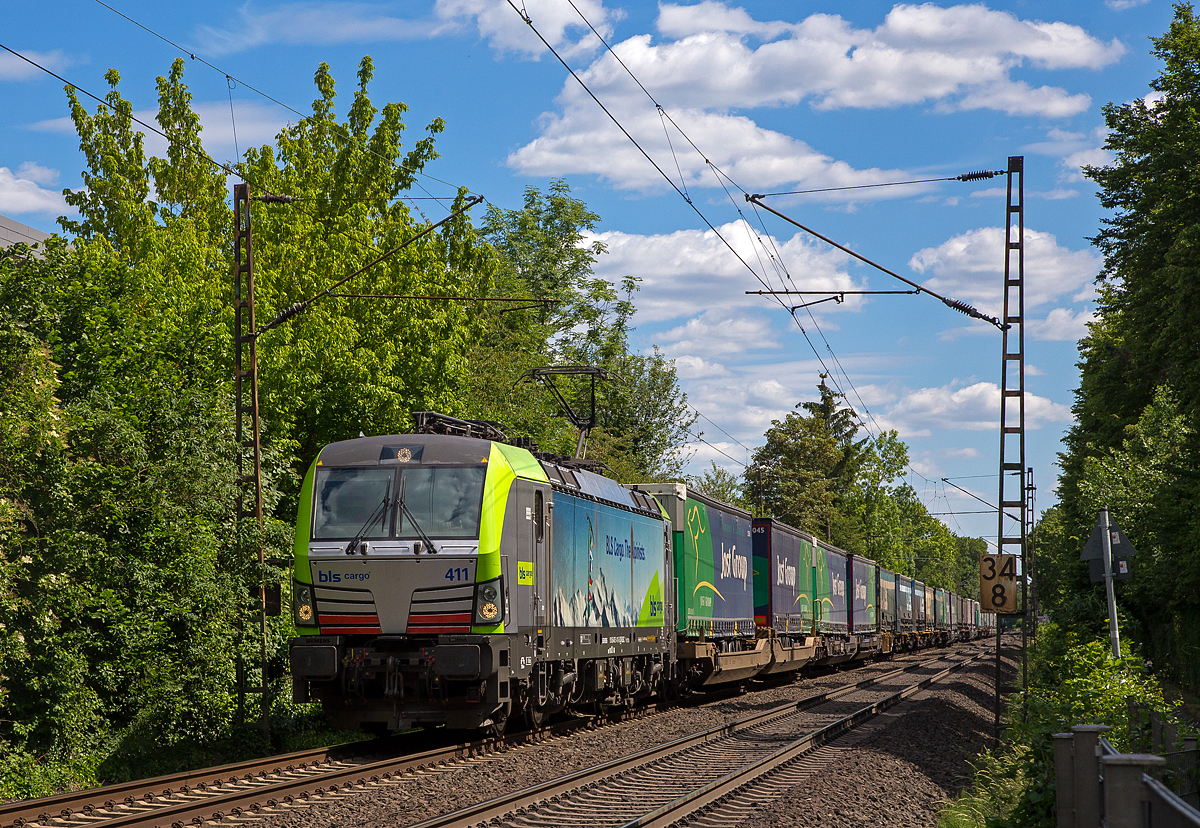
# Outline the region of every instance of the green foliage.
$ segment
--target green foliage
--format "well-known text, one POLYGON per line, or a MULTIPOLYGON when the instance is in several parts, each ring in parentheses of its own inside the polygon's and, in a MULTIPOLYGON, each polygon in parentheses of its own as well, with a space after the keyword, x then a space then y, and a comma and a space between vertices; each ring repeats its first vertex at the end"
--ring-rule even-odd
MULTIPOLYGON (((253 728, 236 723, 235 667, 239 657, 255 664, 259 647, 251 590, 264 577, 291 582, 287 570, 260 571, 255 551, 261 544, 268 558, 288 558, 298 474, 320 445, 365 431, 402 431, 414 407, 459 411, 477 328, 460 303, 387 304, 331 298, 260 340, 266 526, 235 531, 236 455, 232 403, 231 216, 224 172, 204 155, 181 60, 159 82, 159 125, 173 140, 166 159, 148 158, 112 70, 106 104, 89 114, 69 87, 66 93, 87 165, 84 190, 66 195, 80 219, 62 222, 75 240, 50 239, 36 257, 21 245, 0 254, 0 736, 0 796, 25 795, 241 758, 269 748, 253 728)), ((290 207, 254 205, 258 324, 425 229, 397 198, 435 154, 433 139, 443 126, 436 120, 406 154, 401 151, 403 104, 389 104, 377 113, 366 94, 373 67, 364 58, 348 119, 337 121, 333 79, 320 67, 313 115, 281 132, 275 145, 251 150, 239 168, 255 192, 284 192, 306 200, 290 207)), ((462 216, 363 274, 348 289, 365 293, 479 296, 491 290, 495 256, 462 216)), ((267 637, 276 747, 332 737, 313 708, 283 702, 289 617, 270 620, 267 637)))
POLYGON ((772 515, 795 527, 823 536, 834 515, 834 494, 829 476, 841 457, 837 442, 816 416, 803 416, 790 411, 782 421, 774 419, 765 435, 765 444, 754 451, 752 463, 745 472, 748 499, 759 506, 765 514, 772 515))
POLYGON ((750 510, 752 505, 744 498, 744 490, 738 478, 727 470, 717 465, 714 461, 710 461, 710 468, 698 476, 689 476, 684 479, 687 485, 716 500, 750 510))
POLYGON ((267 625, 272 745, 237 716, 236 663, 256 664, 260 645, 252 593, 263 578, 291 583, 288 567, 260 569, 256 550, 287 561, 300 475, 320 446, 363 433, 403 433, 414 409, 511 421, 562 453, 572 452, 575 438, 540 388, 512 388, 527 367, 594 362, 620 378, 601 389, 592 453, 628 480, 679 474, 682 437, 692 422, 669 359, 628 349, 636 279, 615 287, 590 272, 601 246, 580 244, 599 219, 557 181, 546 196, 531 188, 523 211, 491 211, 481 234, 463 214, 431 233, 425 215, 412 216, 402 196, 437 153, 438 118, 406 149, 403 103, 375 107, 367 93, 374 65, 364 57, 346 118, 337 116, 335 83, 326 65, 318 67, 312 114, 285 128, 271 145, 250 149, 236 167, 254 195, 280 192, 299 199, 291 205, 252 203, 257 326, 404 243, 403 249, 354 278, 345 293, 461 297, 504 295, 552 299, 551 309, 500 314, 494 304, 440 300, 389 301, 327 296, 257 339, 264 449, 264 527, 235 523, 237 459, 232 392, 232 213, 227 197, 226 172, 205 155, 181 60, 158 83, 158 126, 172 139, 165 158, 148 158, 114 70, 104 105, 89 113, 69 87, 66 94, 85 160, 85 189, 65 196, 80 218, 60 221, 74 241, 51 238, 35 256, 23 245, 0 252, 0 797, 44 795, 56 789, 157 774, 350 737, 331 730, 315 706, 287 701, 287 639, 294 633, 287 613, 267 625))
POLYGON ((1081 376, 1074 407, 1076 421, 1066 436, 1059 509, 1045 517, 1038 531, 1039 589, 1043 602, 1076 608, 1091 607, 1097 586, 1089 583, 1078 555, 1100 508, 1107 506, 1138 549, 1132 580, 1118 584, 1118 599, 1134 628, 1143 631, 1146 655, 1188 690, 1200 690, 1200 634, 1194 621, 1200 610, 1200 522, 1193 506, 1200 490, 1200 332, 1194 322, 1200 287, 1196 263, 1200 247, 1200 179, 1195 172, 1200 120, 1200 22, 1191 5, 1180 3, 1167 33, 1154 40, 1153 54, 1161 60, 1162 71, 1150 84, 1154 96, 1104 107, 1112 164, 1084 169, 1098 185, 1101 202, 1111 213, 1093 240, 1106 257, 1098 288, 1097 318, 1080 344, 1081 376))
POLYGON ((1015 693, 1009 700, 1004 745, 975 759, 972 784, 938 817, 942 828, 985 825, 989 828, 1051 828, 1056 824, 1052 733, 1068 732, 1075 724, 1107 724, 1114 729, 1106 736, 1118 750, 1131 751, 1127 698, 1133 698, 1144 707, 1168 713, 1161 691, 1138 657, 1111 659, 1106 639, 1085 638, 1054 624, 1043 625, 1031 651, 1030 690, 1026 699, 1015 693))
MULTIPOLYGON (((491 205, 481 231, 498 256, 495 289, 498 296, 529 298, 545 304, 509 311, 494 310, 481 316, 479 343, 471 353, 466 405, 470 418, 495 420, 534 437, 541 449, 572 457, 578 436, 562 417, 557 402, 548 389, 521 379, 531 368, 552 365, 594 365, 608 369, 615 378, 596 387, 596 427, 589 440, 586 457, 606 463, 621 482, 677 479, 685 460, 680 450, 696 417, 689 409, 672 364, 656 348, 652 354, 633 353, 628 344, 638 279, 626 276, 619 288, 593 275, 592 266, 605 249, 599 242, 588 243, 586 234, 595 230, 600 218, 573 195, 565 182, 556 179, 545 193, 528 187, 522 210, 506 210, 491 205)), ((586 414, 591 408, 591 385, 586 378, 556 378, 556 384, 575 411, 586 414)))

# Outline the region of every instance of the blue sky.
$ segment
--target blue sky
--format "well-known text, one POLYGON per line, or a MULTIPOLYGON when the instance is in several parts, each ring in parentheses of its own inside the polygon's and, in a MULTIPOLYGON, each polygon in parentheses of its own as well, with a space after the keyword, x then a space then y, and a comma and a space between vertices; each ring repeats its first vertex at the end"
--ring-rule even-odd
MULTIPOLYGON (((296 115, 226 78, 225 72, 304 112, 315 95, 311 80, 318 62, 329 62, 347 106, 359 59, 375 58, 374 101, 405 101, 411 136, 435 116, 447 120, 433 176, 469 187, 502 207, 519 207, 523 190, 562 176, 603 220, 598 237, 610 247, 596 271, 616 281, 628 273, 641 278, 635 342, 674 357, 690 400, 702 414, 692 467, 714 460, 736 473, 773 419, 814 395, 823 362, 873 432, 894 427, 910 445, 913 487, 953 530, 995 538, 995 514, 967 514, 985 507, 941 482, 942 476, 990 501, 995 501, 1000 334, 923 296, 851 297, 797 312, 801 327, 777 304, 744 291, 771 288, 881 290, 905 287, 748 205, 730 180, 728 195, 708 161, 749 192, 789 191, 958 175, 971 170, 1004 168, 1009 155, 1025 155, 1029 465, 1035 466, 1039 510, 1054 502, 1055 462, 1078 378, 1076 342, 1093 310, 1091 283, 1101 261, 1087 241, 1105 215, 1078 165, 1104 163, 1102 105, 1146 96, 1158 68, 1147 39, 1165 32, 1173 10, 1162 1, 890 5, 883 3, 648 3, 574 2, 675 123, 670 125, 565 0, 516 2, 589 87, 748 263, 740 262, 583 91, 504 0, 437 0, 433 2, 264 2, 187 4, 113 0, 110 5, 222 69, 189 60, 188 75, 213 156, 230 160, 249 145, 266 142, 296 115)), ((772 205, 899 273, 998 316, 1003 257, 1004 178, 773 198, 772 205)), ((149 121, 155 104, 154 81, 180 52, 92 0, 9 5, 1 41, 98 95, 110 66, 123 74, 122 92, 149 121)), ((64 207, 60 190, 80 186, 81 161, 60 83, 6 54, 0 57, 0 213, 50 232, 64 207)), ((424 181, 433 196, 450 192, 442 183, 424 181)))

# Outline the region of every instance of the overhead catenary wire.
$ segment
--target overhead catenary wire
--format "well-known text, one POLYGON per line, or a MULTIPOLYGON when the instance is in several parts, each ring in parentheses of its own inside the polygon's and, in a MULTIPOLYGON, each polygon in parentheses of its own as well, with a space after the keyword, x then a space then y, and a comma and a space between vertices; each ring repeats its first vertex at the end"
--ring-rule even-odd
MULTIPOLYGON (((179 146, 186 150, 192 151, 228 175, 235 175, 244 181, 248 180, 241 173, 229 165, 218 162, 202 149, 194 145, 184 144, 170 137, 166 133, 138 118, 131 113, 127 116, 133 122, 146 128, 165 139, 171 144, 179 146)), ((111 103, 107 100, 98 96, 2 43, 0 43, 0 48, 22 60, 99 103, 104 107, 111 108, 111 103)))
MULTIPOLYGON (((993 512, 999 511, 998 507, 992 504, 967 490, 952 483, 946 478, 942 478, 943 482, 949 485, 972 498, 989 507, 989 510, 993 512)), ((1005 516, 1013 520, 1020 520, 1004 511, 1005 516)))
POLYGON ((815 237, 880 271, 913 287, 920 293, 925 293, 940 300, 946 306, 972 317, 989 323, 1002 330, 1007 329, 1007 324, 994 317, 987 316, 968 304, 942 295, 899 274, 846 246, 841 244, 762 202, 763 194, 746 194, 746 200, 757 205, 815 237))
POLYGON ((515 13, 519 15, 535 35, 608 117, 669 185, 684 199, 703 222, 725 245, 742 264, 761 282, 764 281, 750 265, 686 194, 650 155, 584 82, 575 71, 541 33, 526 12, 518 8, 512 0, 505 0, 515 13))
MULTIPOLYGON (((739 215, 745 220, 745 217, 740 207, 736 203, 721 180, 723 178, 728 181, 745 195, 749 202, 751 194, 746 189, 742 187, 715 164, 706 155, 677 123, 655 98, 652 94, 625 63, 608 42, 575 4, 572 0, 568 0, 568 2, 585 24, 603 45, 607 51, 625 71, 634 82, 638 86, 651 102, 659 113, 660 117, 670 121, 673 126, 678 130, 683 137, 703 159, 706 166, 713 170, 714 175, 732 202, 739 215)), ((840 370, 850 388, 868 416, 871 421, 882 434, 883 429, 878 423, 866 405, 849 375, 844 369, 816 320, 810 309, 808 312, 811 320, 821 336, 831 357, 840 370)), ((796 308, 788 308, 780 299, 780 304, 790 311, 790 316, 797 325, 822 367, 833 383, 838 392, 845 398, 847 397, 833 373, 829 371, 823 360, 810 339, 804 327, 796 317, 795 312, 796 308)), ((983 170, 965 173, 956 176, 948 177, 942 180, 956 180, 965 182, 970 181, 989 179, 1003 173, 1003 171, 983 170)), ((987 317, 964 303, 953 300, 948 300, 942 297, 938 297, 949 307, 974 317, 997 324, 997 321, 987 317)), ((775 269, 783 268, 783 276, 780 276, 780 281, 783 281, 784 275, 791 282, 791 277, 782 261, 779 251, 776 249, 773 255, 769 250, 768 257, 775 269)), ((894 186, 906 183, 918 183, 916 182, 893 182, 874 185, 861 185, 856 187, 838 188, 827 188, 826 191, 837 189, 856 189, 865 188, 868 186, 894 186)), ((603 106, 596 97, 582 82, 574 72, 570 73, 576 78, 592 98, 603 108, 603 106)), ((911 466, 910 464, 908 468, 910 472, 915 474, 928 484, 930 480, 911 466)), ((774 247, 774 240, 763 225, 763 232, 771 241, 772 247, 774 247)), ((526 14, 522 14, 523 19, 532 27, 532 23, 526 14)), ((870 434, 870 429, 862 419, 863 418, 857 417, 870 434)), ((668 145, 674 157, 674 149, 671 143, 668 134, 668 145)), ((689 203, 695 208, 690 198, 685 193, 681 193, 689 203)), ((605 109, 606 114, 616 122, 614 116, 605 109)), ((759 244, 765 246, 760 236, 757 240, 759 244)), ((676 163, 677 169, 679 168, 678 161, 676 158, 676 163)), ((761 216, 759 216, 759 222, 762 226, 761 216)), ((625 133, 628 138, 628 131, 625 133)), ((761 205, 768 209, 766 205, 761 205)), ((750 222, 746 222, 748 227, 750 222)), ((852 405, 851 410, 855 410, 852 405)), ((554 56, 558 57, 557 52, 554 56)), ((682 171, 680 174, 682 180, 682 171)), ((763 280, 759 278, 760 283, 763 280)), ((544 37, 542 42, 545 43, 544 37)), ((620 123, 616 124, 620 127, 620 123)), ((622 132, 626 131, 622 128, 622 132)), ((643 149, 643 154, 646 154, 643 149)), ((757 272, 755 275, 758 278, 757 272)), ((563 62, 561 58, 558 59, 563 62)), ((932 293, 931 291, 924 291, 932 293)), ((550 50, 554 53, 553 49, 550 50)))
MULTIPOLYGON (((547 49, 579 84, 587 94, 660 175, 692 209, 703 222, 757 280, 769 289, 770 286, 733 246, 730 242, 699 208, 686 192, 662 168, 630 133, 615 115, 610 111, 536 27, 527 13, 516 6, 513 0, 506 0, 510 6, 530 28, 547 49)), ((608 47, 604 39, 572 2, 572 6, 593 32, 608 47)), ((824 367, 823 361, 810 341, 810 346, 824 367)), ((678 128, 668 114, 664 113, 669 121, 678 128)), ((693 142, 688 138, 688 143, 698 150, 693 142)), ((733 460, 744 466, 740 461, 733 460)), ((728 457, 724 452, 719 452, 728 457)))
MULTIPOLYGON (((739 216, 741 216, 747 227, 747 232, 750 232, 750 223, 746 218, 740 207, 725 186, 723 179, 731 184, 746 196, 749 195, 748 191, 722 170, 714 163, 710 159, 675 121, 660 103, 656 100, 652 94, 625 63, 608 42, 576 5, 572 0, 567 1, 584 23, 603 45, 607 51, 618 63, 647 97, 655 107, 661 117, 665 117, 679 132, 687 142, 702 158, 706 166, 713 170, 714 175, 733 205, 739 216)), ((876 427, 882 433, 883 430, 875 420, 873 415, 866 406, 848 374, 841 364, 824 334, 816 320, 811 311, 809 311, 810 317, 825 343, 827 349, 845 378, 852 391, 876 427)), ((798 328, 816 357, 825 374, 829 376, 839 394, 848 399, 844 391, 838 382, 836 377, 833 372, 829 370, 820 354, 809 337, 807 332, 804 327, 792 311, 791 315, 798 328)), ((620 124, 616 119, 603 105, 591 91, 559 56, 559 61, 566 67, 585 90, 617 125, 626 135, 651 162, 668 181, 673 184, 670 180, 646 153, 620 124)), ((791 277, 782 261, 779 251, 775 248, 774 252, 768 251, 768 257, 771 262, 774 269, 778 270, 782 267, 782 275, 779 277, 782 284, 785 276, 788 281, 792 281, 791 277)), ((535 32, 547 47, 550 48, 548 43, 541 36, 533 25, 526 14, 521 15, 525 22, 533 28, 535 32)), ((699 210, 685 192, 680 192, 680 195, 700 214, 699 210)), ((858 418, 870 435, 871 433, 870 428, 866 426, 866 422, 859 417, 858 418)), ((763 226, 763 231, 771 241, 772 247, 774 247, 774 240, 765 230, 763 226)), ((763 279, 750 267, 752 272, 759 281, 763 283, 763 279)), ((926 478, 910 466, 909 468, 920 477, 927 480, 926 478)), ((756 239, 760 245, 765 246, 760 236, 756 239)), ((787 310, 787 305, 781 300, 776 300, 787 310)), ((668 141, 673 157, 674 153, 673 145, 671 145, 668 137, 668 141)), ((986 173, 971 174, 987 177, 986 173)), ((712 224, 705 219, 706 223, 712 228, 712 224)), ((552 53, 557 57, 557 53, 551 48, 552 53)), ((743 264, 749 267, 746 261, 742 260, 743 264)), ((762 224, 760 215, 759 219, 760 225, 762 224)), ((678 162, 676 158, 676 164, 678 169, 678 162)), ((675 191, 679 192, 678 186, 675 191)), ((851 410, 855 411, 852 405, 851 410)), ((511 6, 512 4, 511 0, 509 0, 511 6)), ((721 241, 725 241, 723 237, 721 241)), ((719 233, 716 234, 721 237, 719 233)))
POLYGON ((980 170, 953 176, 923 179, 844 186, 792 191, 767 193, 759 194, 765 197, 772 196, 795 195, 843 191, 919 184, 952 181, 967 182, 990 179, 1005 173, 1005 171, 987 170, 980 170))
MULTIPOLYGON (((663 177, 703 220, 760 282, 767 286, 763 279, 732 247, 729 243, 703 214, 685 191, 681 190, 637 142, 617 119, 536 29, 527 13, 519 9, 509 0, 509 5, 517 12, 543 43, 576 80, 584 90, 647 159, 663 177)), ((646 95, 658 112, 676 128, 691 147, 703 158, 705 165, 712 169, 715 176, 746 225, 749 233, 749 222, 721 179, 724 178, 746 196, 750 196, 748 191, 713 163, 661 105, 624 62, 607 41, 572 1, 568 0, 569 4, 606 49, 646 95)), ((875 420, 849 376, 841 364, 810 310, 809 313, 829 352, 865 411, 882 434, 883 430, 875 420)), ((804 327, 792 312, 791 316, 816 357, 824 372, 830 378, 838 392, 845 398, 848 398, 833 372, 829 370, 804 327)), ((776 250, 774 255, 768 251, 768 257, 776 270, 782 267, 784 273, 779 277, 782 283, 784 276, 791 282, 791 277, 776 250)), ((928 482, 927 478, 909 466, 910 471, 928 482)), ((857 417, 870 434, 870 429, 862 419, 857 417)), ((674 157, 674 150, 668 136, 668 143, 674 157)), ((786 304, 776 296, 782 307, 787 308, 786 304)), ((850 410, 858 416, 852 405, 850 410)), ((760 237, 758 243, 763 244, 760 237)), ((676 158, 677 170, 679 166, 676 158)))

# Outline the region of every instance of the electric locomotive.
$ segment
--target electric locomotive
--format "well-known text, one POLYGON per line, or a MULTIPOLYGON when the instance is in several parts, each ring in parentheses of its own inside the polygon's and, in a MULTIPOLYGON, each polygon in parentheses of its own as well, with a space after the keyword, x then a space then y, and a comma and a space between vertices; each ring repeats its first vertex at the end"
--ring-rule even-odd
POLYGON ((290 643, 293 695, 297 701, 319 700, 339 725, 379 731, 442 724, 455 729, 502 728, 510 715, 520 712, 533 725, 566 706, 627 707, 673 678, 674 650, 672 603, 663 599, 673 580, 670 525, 655 500, 569 462, 537 458, 528 448, 512 444, 497 426, 424 413, 415 415, 421 434, 359 438, 329 445, 316 458, 304 479, 295 538, 294 620, 301 635, 290 643))

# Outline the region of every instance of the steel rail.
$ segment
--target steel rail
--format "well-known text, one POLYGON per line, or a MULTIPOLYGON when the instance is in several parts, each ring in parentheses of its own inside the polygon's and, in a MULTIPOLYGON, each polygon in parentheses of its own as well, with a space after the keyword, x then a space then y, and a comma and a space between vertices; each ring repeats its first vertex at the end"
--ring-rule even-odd
MULTIPOLYGON (((503 746, 530 743, 601 723, 590 717, 562 722, 539 731, 511 734, 502 740, 484 739, 371 762, 362 761, 364 757, 396 751, 401 739, 394 736, 308 750, 60 794, 44 798, 0 804, 0 828, 21 828, 29 823, 110 827, 163 825, 159 818, 172 815, 171 826, 195 823, 292 801, 308 799, 313 793, 335 792, 351 784, 366 783, 368 773, 377 780, 499 750, 503 746), (228 785, 240 786, 223 792, 218 790, 228 785)), ((918 662, 827 692, 814 694, 794 704, 815 704, 920 667, 924 664, 918 662)), ((727 698, 727 694, 718 692, 676 702, 672 707, 689 707, 727 698)), ((648 707, 634 715, 654 715, 648 707)))
MULTIPOLYGON (((219 777, 211 783, 217 787, 231 782, 242 786, 234 790, 213 792, 205 780, 212 779, 212 771, 249 767, 252 762, 98 789, 76 793, 74 803, 84 800, 77 793, 90 794, 93 801, 102 793, 108 795, 116 786, 131 792, 118 802, 109 794, 104 806, 85 805, 76 811, 65 810, 57 814, 47 812, 43 804, 33 820, 44 825, 49 820, 75 820, 92 828, 138 828, 144 826, 181 826, 251 813, 286 802, 339 791, 343 788, 389 778, 410 771, 417 771, 493 752, 504 746, 517 745, 541 740, 591 726, 592 718, 578 718, 534 731, 508 735, 501 739, 484 739, 361 764, 278 768, 275 772, 286 776, 282 779, 270 779, 267 774, 219 777), (185 776, 202 780, 197 787, 183 786, 154 793, 162 780, 178 780, 185 776), (131 809, 110 814, 98 812, 123 806, 131 809), (141 791, 138 797, 133 796, 132 791, 141 791)), ((276 757, 275 765, 281 759, 333 750, 323 749, 276 757)), ((64 794, 47 800, 70 801, 72 794, 64 794)), ((273 764, 260 759, 258 765, 273 764)), ((27 807, 34 803, 16 803, 27 807)))
MULTIPOLYGON (((515 812, 519 814, 530 807, 571 791, 588 788, 602 781, 708 742, 726 738, 736 733, 825 703, 899 676, 947 659, 953 653, 924 662, 919 662, 827 691, 823 691, 761 712, 749 714, 729 722, 560 777, 413 824, 408 828, 444 828, 489 824, 515 812)), ((976 653, 961 663, 966 663, 980 656, 976 653)))
POLYGON ((690 815, 738 791, 856 727, 887 709, 918 693, 984 655, 980 652, 885 698, 862 707, 850 714, 801 737, 775 752, 748 764, 718 779, 705 784, 661 807, 625 824, 620 828, 667 828, 690 815))
MULTIPOLYGON (((130 807, 176 796, 186 796, 231 784, 263 783, 267 776, 306 772, 316 779, 317 766, 332 762, 358 761, 367 756, 396 752, 416 734, 405 734, 305 750, 222 765, 57 794, 41 798, 0 803, 0 828, 19 828, 30 823, 78 820, 99 821, 96 811, 113 809, 120 805, 130 807)), ((671 706, 687 707, 729 698, 730 691, 719 689, 695 697, 681 699, 671 706)), ((509 738, 519 738, 525 734, 514 734, 509 738)))
POLYGON ((0 804, 0 828, 19 828, 26 823, 68 816, 94 801, 124 802, 128 799, 138 800, 149 794, 167 794, 183 787, 194 787, 199 784, 212 785, 241 781, 266 773, 279 773, 331 761, 339 761, 385 749, 387 742, 394 741, 393 737, 311 749, 195 770, 57 794, 32 800, 19 800, 0 804))

